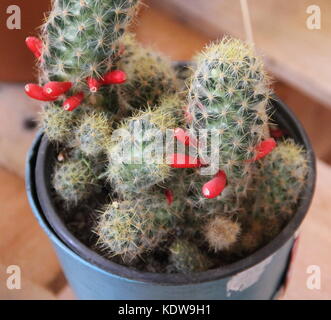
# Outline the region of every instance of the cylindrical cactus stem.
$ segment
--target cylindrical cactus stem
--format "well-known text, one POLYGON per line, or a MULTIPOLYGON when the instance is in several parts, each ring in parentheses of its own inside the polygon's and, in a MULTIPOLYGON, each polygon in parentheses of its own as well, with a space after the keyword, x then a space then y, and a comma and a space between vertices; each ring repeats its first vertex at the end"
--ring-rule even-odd
POLYGON ((164 153, 165 149, 164 136, 166 129, 175 128, 182 122, 182 115, 180 107, 183 102, 178 95, 164 97, 159 107, 138 113, 137 115, 124 121, 120 129, 114 132, 111 143, 107 152, 109 161, 108 172, 108 177, 115 191, 123 197, 126 198, 134 196, 165 180, 170 175, 171 169, 165 160, 164 153))
POLYGON ((64 162, 59 163, 55 166, 52 183, 58 195, 65 201, 68 206, 77 206, 80 202, 88 199, 93 194, 101 190, 101 189, 96 170, 96 164, 92 162, 87 158, 82 156, 75 157, 64 162))
POLYGON ((119 42, 123 47, 123 53, 117 66, 124 71, 127 75, 128 80, 123 84, 116 87, 121 101, 124 105, 123 113, 129 113, 137 109, 145 109, 159 104, 163 96, 173 94, 177 91, 177 81, 175 71, 171 64, 170 60, 161 54, 153 51, 151 48, 145 48, 140 44, 136 40, 132 34, 128 34, 119 42))
POLYGON ((172 213, 171 209, 167 203, 164 195, 156 193, 157 194, 148 194, 137 199, 114 202, 107 206, 102 212, 94 232, 99 236, 98 245, 108 257, 120 256, 124 263, 128 265, 143 253, 151 251, 160 244, 161 241, 165 240, 167 235, 176 224, 177 217, 172 213))
POLYGON ((190 128, 193 133, 199 134, 198 130, 203 129, 207 130, 206 141, 206 147, 200 150, 200 155, 210 166, 211 174, 215 174, 220 170, 224 170, 229 182, 244 189, 246 182, 242 183, 241 179, 246 179, 252 164, 248 161, 255 157, 257 147, 268 135, 268 123, 267 108, 270 95, 269 80, 263 69, 263 62, 255 55, 252 46, 235 39, 226 38, 220 42, 211 45, 201 54, 197 58, 197 68, 191 80, 189 96, 189 112, 192 117, 190 128))
POLYGON ((276 149, 268 156, 256 163, 256 167, 253 174, 253 180, 249 197, 254 202, 252 212, 256 217, 267 218, 278 216, 284 217, 285 220, 291 217, 298 202, 301 193, 305 185, 309 168, 306 154, 302 147, 297 144, 293 140, 289 139, 285 141, 280 142, 276 149))
POLYGON ((40 73, 39 82, 40 88, 44 90, 42 94, 31 95, 40 100, 49 101, 60 98, 64 109, 69 112, 80 106, 83 102, 91 106, 102 107, 113 113, 117 113, 117 107, 110 103, 112 92, 107 88, 99 88, 103 83, 103 76, 113 68, 118 57, 117 41, 122 37, 134 15, 140 0, 55 0, 52 10, 42 29, 42 40, 43 44, 39 61, 40 73), (70 84, 67 90, 58 90, 61 84, 70 84), (57 96, 52 88, 46 87, 50 84, 56 84, 57 96))
MULTIPOLYGON (((44 45, 42 52, 41 66, 42 70, 42 78, 49 79, 52 81, 70 81, 76 84, 82 83, 88 78, 101 79, 104 74, 109 70, 118 51, 116 43, 123 35, 134 15, 140 0, 57 0, 53 2, 53 8, 43 28, 42 38, 44 45)), ((84 88, 88 88, 87 83, 84 88)))
POLYGON ((170 250, 169 263, 167 268, 169 273, 182 273, 187 274, 197 272, 205 271, 209 269, 213 264, 209 257, 203 254, 195 243, 186 239, 176 239, 172 244, 169 249, 170 250))

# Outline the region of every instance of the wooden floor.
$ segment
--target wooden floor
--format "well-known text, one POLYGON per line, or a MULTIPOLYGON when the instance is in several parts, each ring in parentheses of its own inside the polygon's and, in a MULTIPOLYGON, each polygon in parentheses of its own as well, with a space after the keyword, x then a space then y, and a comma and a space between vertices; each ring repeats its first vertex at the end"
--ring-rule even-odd
MULTIPOLYGON (((0 167, 0 299, 74 299, 73 293, 67 285, 50 243, 37 224, 30 210, 25 194, 24 183, 21 177, 23 170, 23 149, 18 147, 18 141, 24 141, 24 148, 28 147, 33 135, 33 131, 17 130, 16 126, 18 122, 17 118, 13 114, 12 121, 6 124, 8 129, 13 128, 14 137, 9 135, 9 139, 15 139, 16 143, 11 145, 7 142, 0 144, 0 153, 8 153, 18 148, 19 154, 12 153, 11 158, 15 160, 15 165, 10 164, 8 160, 0 159, 1 163, 16 173, 12 173, 0 167), (5 269, 10 265, 19 265, 22 270, 23 285, 21 291, 8 291, 5 285, 8 275, 5 269)), ((331 184, 331 168, 319 161, 318 166, 318 179, 316 193, 311 209, 301 228, 301 236, 298 254, 293 266, 292 274, 286 294, 284 299, 331 299, 331 258, 330 254, 331 242, 330 234, 331 226, 330 203, 329 196, 331 184), (308 277, 307 268, 312 265, 318 265, 321 269, 321 290, 309 290, 306 285, 308 277)), ((171 56, 175 60, 187 60, 208 42, 208 37, 199 33, 186 25, 156 9, 144 9, 136 27, 138 37, 143 43, 153 44, 157 48, 171 56)), ((294 105, 300 106, 305 97, 287 85, 281 83, 278 87, 280 93, 294 105)), ((323 141, 326 154, 330 148, 327 136, 323 135, 319 137, 323 141)), ((315 127, 311 125, 310 131, 318 130, 318 122, 315 127)), ((18 121, 21 126, 23 117, 18 121)), ((3 129, 0 136, 3 140, 3 129)), ((312 110, 310 117, 314 116, 312 110)), ((323 149, 321 142, 319 148, 323 149)))

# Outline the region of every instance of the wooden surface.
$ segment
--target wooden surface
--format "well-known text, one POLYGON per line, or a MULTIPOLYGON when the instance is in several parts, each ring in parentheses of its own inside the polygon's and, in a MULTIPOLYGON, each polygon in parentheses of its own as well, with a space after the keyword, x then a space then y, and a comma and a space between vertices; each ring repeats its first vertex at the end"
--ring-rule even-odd
MULTIPOLYGON (((248 0, 252 22, 254 38, 257 48, 265 54, 268 67, 277 77, 291 84, 321 102, 331 107, 331 1, 327 0, 262 0, 248 0), (306 12, 307 7, 312 4, 320 6, 322 13, 322 26, 320 30, 309 30, 306 26, 306 20, 308 16, 306 12)), ((245 39, 245 32, 242 20, 242 15, 239 0, 149 0, 150 5, 166 10, 175 16, 181 21, 185 21, 194 28, 213 38, 217 38, 224 33, 245 39)))
MULTIPOLYGON (((26 199, 23 180, 3 169, 0 169, 0 234, 0 263, 3 267, 0 273, 0 298, 19 298, 23 295, 34 299, 51 298, 55 296, 60 299, 74 299, 72 292, 66 284, 50 243, 34 219, 26 199), (7 292, 3 285, 3 268, 12 264, 16 264, 22 267, 22 273, 25 283, 29 284, 26 292, 7 292)), ((331 224, 329 192, 331 181, 331 169, 319 161, 318 168, 318 180, 315 199, 307 218, 303 224, 298 256, 295 262, 291 280, 285 298, 290 299, 331 299, 331 283, 330 274, 331 258, 329 253, 331 224), (317 265, 321 267, 322 275, 322 289, 316 291, 307 289, 306 284, 308 274, 306 273, 308 265, 317 265)), ((208 37, 199 33, 160 11, 153 9, 145 9, 141 14, 140 20, 136 27, 138 37, 142 42, 150 44, 154 42, 155 47, 171 56, 175 60, 188 59, 208 42, 208 37)), ((18 93, 22 90, 17 84, 9 96, 10 87, 4 87, 0 92, 0 142, 0 160, 3 153, 11 153, 9 162, 18 163, 11 166, 7 161, 2 162, 16 172, 23 172, 24 151, 30 143, 33 133, 22 128, 22 121, 36 114, 38 106, 18 93), (3 104, 7 108, 2 108, 3 98, 9 103, 3 104)), ((300 111, 300 106, 305 104, 311 107, 311 111, 303 117, 314 118, 310 130, 317 133, 316 140, 319 132, 325 151, 329 150, 330 144, 326 130, 322 132, 319 126, 326 126, 329 114, 327 110, 316 115, 313 111, 316 104, 314 100, 306 98, 285 84, 279 82, 276 88, 279 93, 300 111)))
POLYGON ((0 0, 0 29, 1 39, 0 62, 0 81, 7 82, 16 82, 21 81, 28 82, 35 81, 37 73, 34 70, 35 60, 33 56, 26 47, 25 42, 25 38, 29 36, 35 36, 38 32, 38 27, 42 24, 45 11, 49 10, 51 0, 35 0, 31 1, 23 0, 0 0), (10 14, 7 14, 7 8, 12 5, 19 6, 21 19, 21 29, 9 30, 7 27, 7 20, 10 14))
POLYGON ((33 215, 29 206, 26 196, 24 181, 16 176, 0 168, 0 264, 4 266, 17 265, 21 267, 22 278, 31 281, 37 286, 45 288, 50 288, 54 291, 60 290, 65 283, 63 279, 57 259, 49 242, 47 237, 41 229, 33 215))

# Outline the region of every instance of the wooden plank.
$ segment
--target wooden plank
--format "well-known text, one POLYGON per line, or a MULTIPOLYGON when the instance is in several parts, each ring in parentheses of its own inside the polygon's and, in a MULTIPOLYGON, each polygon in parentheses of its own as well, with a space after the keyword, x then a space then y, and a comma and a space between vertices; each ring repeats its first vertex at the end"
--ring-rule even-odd
POLYGON ((38 224, 32 213, 26 197, 24 181, 16 176, 0 168, 0 264, 6 266, 13 265, 17 265, 21 268, 22 278, 27 279, 39 286, 49 288, 56 292, 61 281, 61 288, 66 282, 62 280, 60 267, 51 245, 47 237, 38 224))
MULTIPOLYGON (((280 79, 298 88, 324 104, 331 106, 331 43, 330 39, 331 29, 331 2, 327 0, 315 0, 312 4, 310 0, 263 0, 249 0, 249 4, 255 41, 258 49, 264 53, 268 68, 280 79), (306 20, 308 16, 306 9, 311 4, 320 6, 322 13, 322 28, 318 30, 309 30, 306 26, 306 20)), ((152 6, 168 11, 182 21, 213 38, 219 38, 221 34, 226 33, 244 39, 245 34, 239 0, 189 0, 151 0, 147 2, 152 6)))

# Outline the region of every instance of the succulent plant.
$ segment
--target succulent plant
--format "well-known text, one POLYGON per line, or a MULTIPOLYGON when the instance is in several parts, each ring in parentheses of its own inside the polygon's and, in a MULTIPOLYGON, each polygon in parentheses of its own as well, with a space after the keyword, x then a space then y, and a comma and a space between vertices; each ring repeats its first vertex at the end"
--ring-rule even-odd
POLYGON ((171 211, 166 201, 164 196, 156 194, 151 195, 147 195, 140 199, 134 200, 127 200, 120 202, 114 201, 103 210, 101 214, 95 231, 99 238, 98 244, 105 252, 109 256, 114 256, 119 255, 125 263, 129 264, 145 252, 153 250, 161 241, 165 239, 167 234, 175 224, 176 217, 171 211))
POLYGON ((140 0, 54 0, 52 10, 42 30, 42 40, 30 36, 25 42, 38 59, 40 70, 39 84, 28 84, 25 88, 27 95, 45 103, 41 115, 43 129, 50 141, 67 152, 69 156, 56 163, 52 177, 52 184, 62 203, 74 211, 82 202, 98 217, 94 231, 98 239, 98 247, 108 257, 130 266, 142 263, 144 257, 153 264, 150 269, 160 268, 161 259, 155 259, 161 248, 164 261, 163 271, 185 273, 204 271, 215 265, 210 256, 243 256, 251 253, 278 235, 295 211, 305 184, 309 166, 305 151, 274 125, 270 128, 268 111, 271 92, 269 78, 264 70, 262 60, 250 45, 239 40, 227 37, 208 46, 196 59, 191 69, 179 70, 164 56, 138 43, 134 34, 126 32, 138 9, 140 0), (89 203, 101 189, 113 200, 98 212, 89 203), (184 77, 189 77, 187 89, 182 88, 184 77), (208 256, 201 251, 209 251, 208 256))
POLYGON ((236 222, 224 217, 215 217, 207 223, 204 229, 204 233, 205 237, 208 242, 210 248, 215 251, 228 250, 237 240, 241 229, 239 224, 236 222))
POLYGON ((81 119, 81 123, 76 132, 76 137, 78 141, 80 150, 87 156, 97 156, 106 151, 106 149, 110 141, 111 137, 112 127, 111 128, 112 123, 105 113, 101 112, 93 112, 88 114, 87 114, 81 119))
POLYGON ((305 185, 308 172, 308 168, 307 157, 304 150, 292 140, 288 139, 280 143, 274 151, 266 157, 258 162, 253 175, 254 180, 252 184, 249 198, 254 202, 252 212, 255 216, 263 218, 268 217, 283 216, 285 219, 292 216, 295 206, 298 202, 301 193, 305 185))
POLYGON ((189 113, 192 118, 190 129, 192 135, 198 135, 197 130, 200 130, 199 135, 201 148, 199 153, 204 162, 209 164, 209 174, 216 174, 219 170, 223 170, 227 176, 228 184, 232 185, 234 192, 238 195, 245 193, 249 182, 252 162, 257 156, 256 148, 268 135, 268 122, 267 109, 270 95, 269 80, 263 68, 262 61, 255 55, 252 46, 235 39, 225 38, 221 42, 213 43, 208 47, 196 58, 197 66, 190 85, 189 100, 189 113))
POLYGON ((145 48, 136 41, 133 35, 129 35, 124 37, 121 43, 124 47, 124 53, 118 65, 127 75, 128 80, 123 84, 117 87, 121 102, 126 105, 127 112, 133 111, 137 109, 145 109, 152 106, 158 105, 163 97, 167 95, 175 94, 177 90, 177 80, 175 71, 170 62, 166 57, 159 53, 154 52, 149 48, 145 48))
POLYGON ((87 199, 96 192, 100 190, 100 184, 96 175, 94 168, 95 164, 86 158, 82 156, 80 159, 74 158, 58 164, 56 165, 53 177, 53 185, 57 193, 61 198, 67 202, 68 206, 75 206, 80 202, 87 199))
POLYGON ((41 61, 42 79, 47 79, 47 81, 68 81, 80 84, 82 89, 90 90, 83 82, 87 78, 101 79, 104 74, 112 68, 114 59, 118 55, 116 42, 123 36, 129 24, 134 16, 136 8, 139 4, 139 0, 58 0, 53 2, 53 8, 43 28, 42 40, 44 44, 41 61))
POLYGON ((189 273, 205 271, 209 269, 213 264, 209 257, 203 254, 200 250, 194 243, 189 241, 185 239, 176 239, 169 248, 170 252, 169 263, 168 268, 168 272, 175 273, 189 273))
POLYGON ((123 136, 114 137, 108 149, 109 166, 108 167, 108 177, 116 192, 125 198, 136 196, 155 185, 160 183, 170 176, 171 172, 171 167, 164 162, 164 150, 163 135, 166 129, 175 128, 180 124, 181 120, 180 109, 182 101, 178 95, 164 97, 159 107, 138 113, 137 115, 126 120, 121 125, 119 133, 123 133, 123 136))

